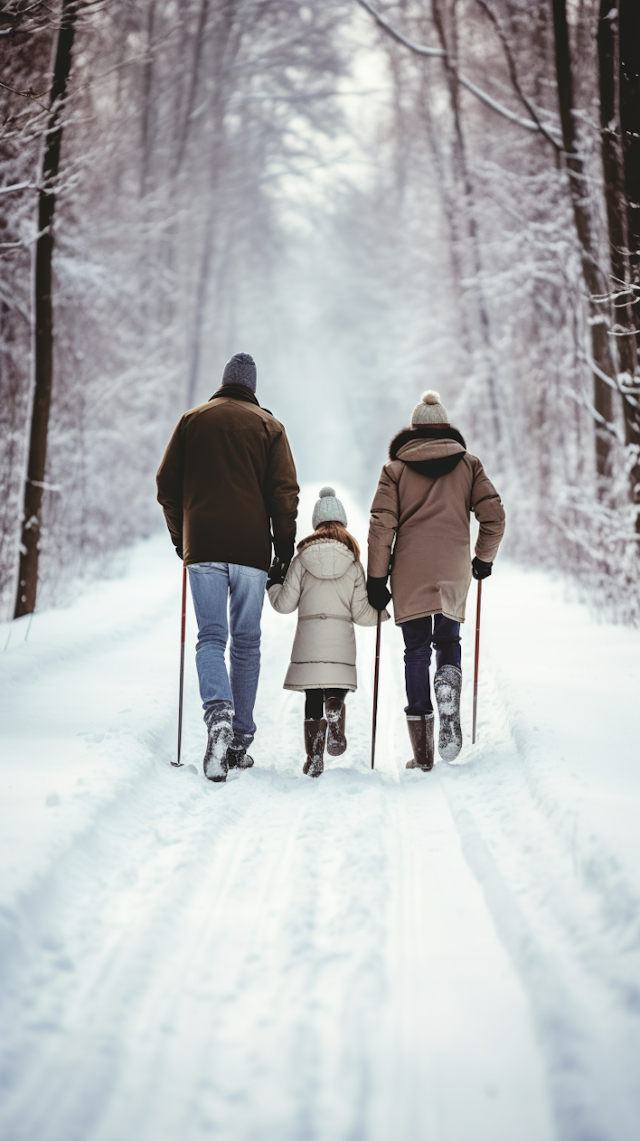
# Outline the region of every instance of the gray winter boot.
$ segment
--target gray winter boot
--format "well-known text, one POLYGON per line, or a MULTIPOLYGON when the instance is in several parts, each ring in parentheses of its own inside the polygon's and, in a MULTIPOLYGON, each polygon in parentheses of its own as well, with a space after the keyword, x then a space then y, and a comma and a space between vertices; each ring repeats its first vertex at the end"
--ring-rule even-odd
POLYGON ((432 713, 427 715, 407 715, 407 725, 413 751, 413 758, 405 764, 407 769, 414 769, 418 768, 424 771, 432 770, 434 763, 434 715, 432 713))
POLYGON ((253 766, 254 760, 247 752, 251 739, 246 740, 240 735, 234 734, 233 739, 227 751, 227 761, 228 769, 247 769, 253 766))
POLYGON ((454 761, 460 753, 463 741, 460 720, 460 702, 462 679, 461 669, 452 665, 443 665, 437 670, 434 680, 434 688, 439 716, 439 728, 438 751, 441 758, 448 762, 454 761))
POLYGON ((319 720, 307 718, 304 722, 304 730, 306 758, 303 768, 303 773, 312 777, 318 777, 324 772, 324 764, 323 759, 327 729, 327 722, 324 718, 319 720))
POLYGON ((208 739, 203 762, 204 775, 209 779, 215 782, 225 782, 228 770, 227 751, 233 738, 232 727, 233 707, 226 701, 216 701, 211 703, 205 714, 205 721, 208 732, 208 739))
POLYGON ((325 702, 325 712, 327 723, 327 741, 326 745, 327 753, 333 757, 342 755, 346 751, 347 743, 345 734, 346 716, 345 702, 343 698, 328 697, 325 702))

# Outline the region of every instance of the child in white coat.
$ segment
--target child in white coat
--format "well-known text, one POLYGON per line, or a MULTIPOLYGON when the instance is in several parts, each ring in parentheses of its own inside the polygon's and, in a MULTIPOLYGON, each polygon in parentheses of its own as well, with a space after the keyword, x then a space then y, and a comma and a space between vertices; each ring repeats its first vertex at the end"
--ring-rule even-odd
MULTIPOLYGON (((312 517, 314 532, 302 540, 283 580, 276 566, 270 571, 267 583, 269 601, 276 611, 289 614, 298 608, 298 623, 284 689, 306 692, 304 731, 306 758, 302 772, 316 778, 323 773, 325 741, 329 756, 339 756, 346 750, 345 721, 345 693, 357 689, 356 646, 353 625, 372 626, 377 625, 378 613, 368 602, 365 577, 357 541, 347 530, 347 516, 343 505, 331 487, 321 489, 312 517)), ((385 610, 383 620, 389 618, 385 610)))

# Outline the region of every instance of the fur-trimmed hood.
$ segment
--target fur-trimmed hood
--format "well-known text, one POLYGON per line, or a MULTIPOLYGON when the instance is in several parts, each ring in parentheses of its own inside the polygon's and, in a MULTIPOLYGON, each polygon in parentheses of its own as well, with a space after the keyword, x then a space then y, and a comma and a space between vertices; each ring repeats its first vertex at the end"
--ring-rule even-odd
POLYGON ((401 430, 392 440, 389 449, 389 457, 391 461, 399 459, 420 474, 436 479, 452 471, 466 454, 466 443, 461 433, 450 425, 439 425, 426 424, 401 430))

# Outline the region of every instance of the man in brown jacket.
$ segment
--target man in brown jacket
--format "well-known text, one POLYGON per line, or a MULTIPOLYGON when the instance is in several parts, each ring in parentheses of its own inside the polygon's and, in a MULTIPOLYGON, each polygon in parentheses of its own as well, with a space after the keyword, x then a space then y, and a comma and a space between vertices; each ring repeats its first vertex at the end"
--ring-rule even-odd
POLYGON ((229 767, 249 768, 254 762, 246 753, 255 733, 253 713, 260 668, 260 623, 273 537, 276 559, 286 566, 293 558, 299 488, 294 463, 284 427, 256 400, 256 364, 247 353, 234 355, 224 369, 221 388, 205 403, 185 413, 174 431, 157 474, 158 499, 163 508, 169 532, 179 557, 187 564, 198 629, 196 660, 208 739, 204 760, 204 774, 213 781, 224 781, 229 767), (230 627, 230 677, 224 659, 230 627))
POLYGON ((464 621, 466 600, 472 576, 480 580, 490 575, 506 522, 500 497, 488 478, 479 459, 469 454, 463 437, 450 423, 438 394, 428 390, 412 413, 411 427, 400 432, 390 443, 390 462, 384 466, 371 510, 367 588, 370 603, 381 611, 391 597, 386 585, 392 559, 391 585, 396 623, 401 626, 405 644, 406 718, 414 755, 407 768, 432 769, 434 754, 434 718, 429 679, 432 643, 436 650, 436 670, 434 686, 439 715, 439 754, 447 762, 456 759, 462 745, 459 710, 461 686, 460 622, 464 621), (470 556, 470 513, 472 509, 480 525, 473 561, 470 556))

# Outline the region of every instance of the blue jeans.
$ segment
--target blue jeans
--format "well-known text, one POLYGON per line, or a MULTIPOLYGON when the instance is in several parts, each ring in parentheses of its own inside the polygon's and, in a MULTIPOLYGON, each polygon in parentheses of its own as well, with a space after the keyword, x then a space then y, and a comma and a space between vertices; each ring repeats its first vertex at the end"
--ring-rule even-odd
POLYGON ((461 667, 460 624, 439 614, 429 616, 412 620, 401 624, 405 647, 405 678, 408 705, 404 708, 407 715, 423 715, 433 712, 433 708, 430 691, 429 669, 431 660, 432 643, 436 650, 436 664, 437 668, 447 664, 461 667))
POLYGON ((216 708, 215 703, 222 701, 234 706, 233 722, 234 739, 247 745, 252 741, 256 729, 253 714, 260 669, 261 618, 267 574, 262 570, 230 563, 204 562, 189 565, 189 579, 198 627, 196 658, 200 692, 206 719, 207 710, 216 708), (230 672, 226 668, 225 653, 230 632, 230 672))

